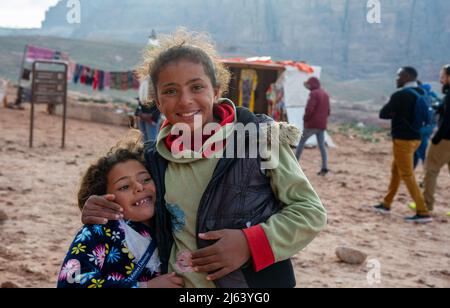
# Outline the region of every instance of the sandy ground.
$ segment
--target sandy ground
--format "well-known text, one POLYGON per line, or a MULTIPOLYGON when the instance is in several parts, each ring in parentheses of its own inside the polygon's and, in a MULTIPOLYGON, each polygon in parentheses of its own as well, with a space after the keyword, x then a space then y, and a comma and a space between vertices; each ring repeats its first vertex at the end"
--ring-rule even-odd
MULTIPOLYGON (((391 156, 390 141, 384 140, 379 144, 365 143, 357 138, 349 138, 338 134, 333 137, 340 148, 331 150, 330 156, 331 175, 321 179, 316 174, 320 165, 320 156, 318 150, 306 150, 302 162, 303 168, 319 194, 329 213, 329 225, 308 248, 293 258, 299 287, 450 287, 450 226, 444 213, 450 210, 450 178, 447 170, 440 174, 436 209, 437 221, 428 225, 410 225, 403 222, 403 216, 413 214, 405 205, 411 200, 402 186, 390 218, 373 214, 366 206, 376 204, 383 196, 388 185, 391 156), (340 263, 335 254, 335 250, 340 244, 358 249, 367 254, 370 263, 357 266, 340 263), (380 264, 380 284, 370 285, 367 276, 373 277, 370 264, 380 264)), ((80 175, 93 160, 127 132, 127 128, 104 125, 73 120, 68 120, 67 148, 63 151, 60 147, 62 118, 46 115, 41 109, 36 114, 35 149, 28 149, 29 112, 0 108, 0 284, 11 282, 21 287, 54 287, 60 266, 69 245, 81 224, 75 198, 80 175)), ((420 169, 417 177, 422 178, 424 172, 420 169)))

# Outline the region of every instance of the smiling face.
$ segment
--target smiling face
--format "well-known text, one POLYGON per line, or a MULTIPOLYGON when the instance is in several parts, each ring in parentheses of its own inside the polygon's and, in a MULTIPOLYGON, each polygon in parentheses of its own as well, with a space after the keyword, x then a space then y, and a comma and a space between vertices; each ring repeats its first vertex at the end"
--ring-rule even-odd
POLYGON ((194 117, 201 116, 202 121, 201 127, 214 121, 213 110, 213 105, 218 100, 220 92, 220 87, 214 88, 210 79, 203 68, 202 64, 198 64, 185 60, 180 60, 169 64, 161 70, 158 76, 158 81, 156 85, 157 99, 157 105, 159 109, 166 117, 170 124, 175 125, 181 123, 188 124, 192 132, 194 129, 194 117))
POLYGON ((130 160, 125 162, 119 163, 112 168, 108 175, 107 193, 115 195, 115 202, 122 206, 124 212, 123 214, 125 219, 137 222, 147 223, 154 216, 156 195, 156 187, 150 175, 144 166, 139 162, 135 160, 130 160))

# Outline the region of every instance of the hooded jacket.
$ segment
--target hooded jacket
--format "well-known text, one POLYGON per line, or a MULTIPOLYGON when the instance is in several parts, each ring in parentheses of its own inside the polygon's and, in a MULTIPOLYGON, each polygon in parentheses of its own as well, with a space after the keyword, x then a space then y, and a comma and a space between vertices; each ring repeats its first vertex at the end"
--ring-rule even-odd
POLYGON ((305 83, 311 91, 308 102, 306 108, 304 118, 304 125, 305 129, 315 129, 326 130, 327 126, 328 118, 331 113, 330 104, 330 100, 329 96, 321 87, 320 81, 316 77, 312 77, 305 83))

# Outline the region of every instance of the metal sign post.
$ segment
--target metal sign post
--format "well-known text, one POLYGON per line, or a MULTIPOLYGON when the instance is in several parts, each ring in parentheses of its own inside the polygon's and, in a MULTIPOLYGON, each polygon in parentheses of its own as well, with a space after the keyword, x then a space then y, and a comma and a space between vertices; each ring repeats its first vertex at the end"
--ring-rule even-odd
POLYGON ((67 112, 67 82, 68 66, 65 62, 57 61, 36 61, 33 63, 32 76, 32 88, 31 111, 30 129, 29 148, 33 147, 34 121, 34 104, 51 104, 55 105, 59 104, 63 104, 63 127, 61 148, 65 147, 66 122, 67 112))

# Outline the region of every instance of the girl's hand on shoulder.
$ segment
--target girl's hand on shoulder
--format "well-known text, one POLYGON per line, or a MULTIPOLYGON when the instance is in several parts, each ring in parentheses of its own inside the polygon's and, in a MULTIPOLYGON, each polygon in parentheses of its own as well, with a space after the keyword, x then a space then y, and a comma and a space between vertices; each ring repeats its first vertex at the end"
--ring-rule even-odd
POLYGON ((107 224, 109 220, 119 220, 123 218, 123 210, 119 204, 113 202, 116 196, 112 195, 106 195, 104 196, 91 196, 86 202, 83 208, 82 213, 82 223, 88 225, 95 225, 97 224, 102 225, 107 224))
POLYGON ((184 282, 182 278, 176 275, 178 274, 174 273, 171 273, 158 277, 157 277, 147 282, 147 288, 183 288, 184 286, 184 282))
POLYGON ((206 248, 195 251, 192 255, 192 266, 196 272, 212 273, 207 278, 208 280, 213 281, 217 280, 237 270, 247 263, 251 256, 250 250, 248 246, 247 240, 242 230, 222 230, 205 233, 207 234, 199 234, 199 237, 203 240, 217 240, 216 243, 206 248))

